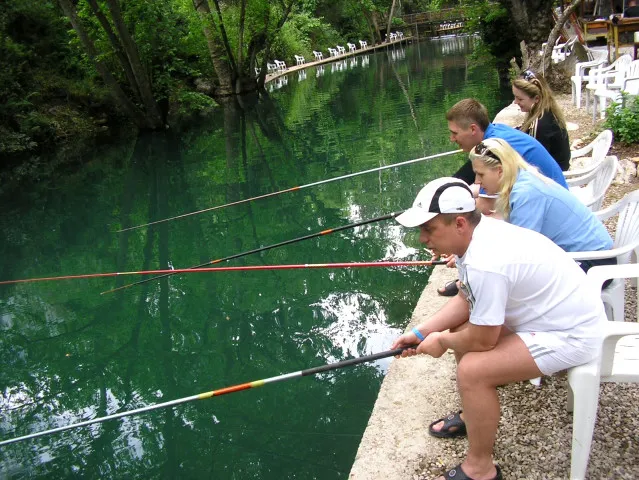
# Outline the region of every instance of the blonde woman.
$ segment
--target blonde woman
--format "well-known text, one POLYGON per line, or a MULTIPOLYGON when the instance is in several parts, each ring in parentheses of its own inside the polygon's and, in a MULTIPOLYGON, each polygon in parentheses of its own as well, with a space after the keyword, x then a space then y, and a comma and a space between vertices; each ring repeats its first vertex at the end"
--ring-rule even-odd
MULTIPOLYGON (((475 182, 480 184, 488 194, 497 194, 496 211, 507 222, 541 233, 567 252, 608 250, 612 248, 612 240, 605 227, 585 205, 571 193, 543 175, 530 165, 504 140, 493 138, 484 140, 472 149, 469 156, 476 176, 475 182)), ((582 261, 581 266, 584 271, 595 265, 617 263, 614 259, 582 261)))
POLYGON ((543 77, 537 76, 530 70, 526 70, 520 78, 515 79, 512 83, 512 90, 514 98, 514 103, 520 107, 521 111, 527 113, 520 130, 537 139, 546 149, 564 171, 568 170, 570 166, 570 149, 569 138, 564 117, 551 91, 543 77))

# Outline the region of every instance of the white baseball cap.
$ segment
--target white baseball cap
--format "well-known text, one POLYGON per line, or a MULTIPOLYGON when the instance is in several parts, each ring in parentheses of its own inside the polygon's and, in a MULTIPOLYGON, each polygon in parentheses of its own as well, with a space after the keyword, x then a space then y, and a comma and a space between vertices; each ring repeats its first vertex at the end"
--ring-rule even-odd
POLYGON ((476 207, 473 195, 468 185, 462 180, 452 177, 443 177, 430 182, 420 190, 413 204, 414 205, 395 219, 402 225, 406 227, 414 227, 419 226, 427 222, 439 214, 446 213, 461 213, 474 211, 476 207))

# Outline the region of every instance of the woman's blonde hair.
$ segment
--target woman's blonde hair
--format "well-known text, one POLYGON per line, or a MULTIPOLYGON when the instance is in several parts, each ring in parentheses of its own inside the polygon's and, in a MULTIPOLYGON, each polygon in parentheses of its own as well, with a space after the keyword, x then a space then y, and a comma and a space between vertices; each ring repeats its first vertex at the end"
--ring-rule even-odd
POLYGON ((561 129, 566 129, 566 123, 562 112, 555 99, 547 83, 542 77, 535 74, 529 70, 522 72, 522 76, 512 81, 512 85, 526 94, 530 98, 539 97, 539 102, 535 103, 526 117, 521 127, 521 131, 528 132, 533 124, 546 113, 553 115, 561 129))
POLYGON ((497 138, 490 138, 482 141, 470 151, 469 156, 471 161, 476 159, 481 161, 485 166, 491 169, 502 167, 502 175, 499 184, 498 198, 496 204, 496 210, 502 214, 504 219, 507 220, 510 213, 510 195, 518 176, 519 170, 527 170, 547 184, 554 182, 539 172, 537 168, 526 162, 505 140, 497 138))

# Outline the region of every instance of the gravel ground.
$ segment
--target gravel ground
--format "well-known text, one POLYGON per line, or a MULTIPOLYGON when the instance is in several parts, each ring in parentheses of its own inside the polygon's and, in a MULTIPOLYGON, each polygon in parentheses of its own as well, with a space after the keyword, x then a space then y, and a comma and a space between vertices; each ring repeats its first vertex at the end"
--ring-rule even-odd
MULTIPOLYGON (((430 480, 463 460, 467 447, 466 439, 446 440, 436 439, 427 435, 427 426, 431 421, 459 408, 459 399, 455 391, 455 365, 453 355, 449 353, 439 359, 419 356, 393 361, 384 381, 349 477, 351 480, 394 479, 430 480)), ((495 461, 501 465, 505 478, 523 480, 569 478, 572 425, 572 414, 566 411, 567 383, 565 373, 544 378, 540 389, 527 382, 509 385, 499 389, 502 413, 495 451, 495 461)), ((602 384, 599 407, 588 471, 588 479, 639 479, 639 384, 602 384)), ((588 113, 573 107, 569 95, 558 95, 557 99, 571 125, 570 136, 574 149, 591 140, 602 127, 593 123, 588 113)), ((436 294, 435 287, 457 276, 452 269, 435 269, 417 305, 408 329, 438 310, 445 300, 436 294)), ((608 206, 639 186, 635 168, 634 173, 618 184, 613 184, 606 195, 604 206, 608 206)), ((626 321, 637 321, 637 293, 635 288, 626 288, 626 321)), ((611 152, 621 160, 639 157, 639 145, 627 146, 613 144, 611 152)), ((614 221, 606 225, 614 234, 614 221)))

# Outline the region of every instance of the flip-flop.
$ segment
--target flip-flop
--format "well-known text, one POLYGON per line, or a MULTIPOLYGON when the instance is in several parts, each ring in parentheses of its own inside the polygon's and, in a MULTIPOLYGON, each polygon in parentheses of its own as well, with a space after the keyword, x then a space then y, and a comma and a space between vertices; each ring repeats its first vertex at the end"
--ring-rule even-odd
MULTIPOLYGON (((462 471, 461 464, 443 474, 444 478, 447 480, 474 480, 468 476, 462 471)), ((501 469, 499 465, 495 464, 496 469, 497 473, 491 480, 503 480, 501 469)))
POLYGON ((455 281, 451 281, 447 282, 444 286, 442 291, 441 287, 437 290, 438 294, 442 296, 453 296, 457 295, 459 290, 457 286, 457 281, 459 280, 453 280, 455 281))
POLYGON ((452 413, 440 419, 436 420, 430 424, 428 430, 430 435, 439 438, 453 438, 466 436, 467 432, 465 423, 461 417, 461 410, 456 413, 452 413), (443 421, 444 423, 442 427, 439 431, 433 430, 434 425, 443 421), (451 431, 452 427, 457 427, 456 429, 451 431))

